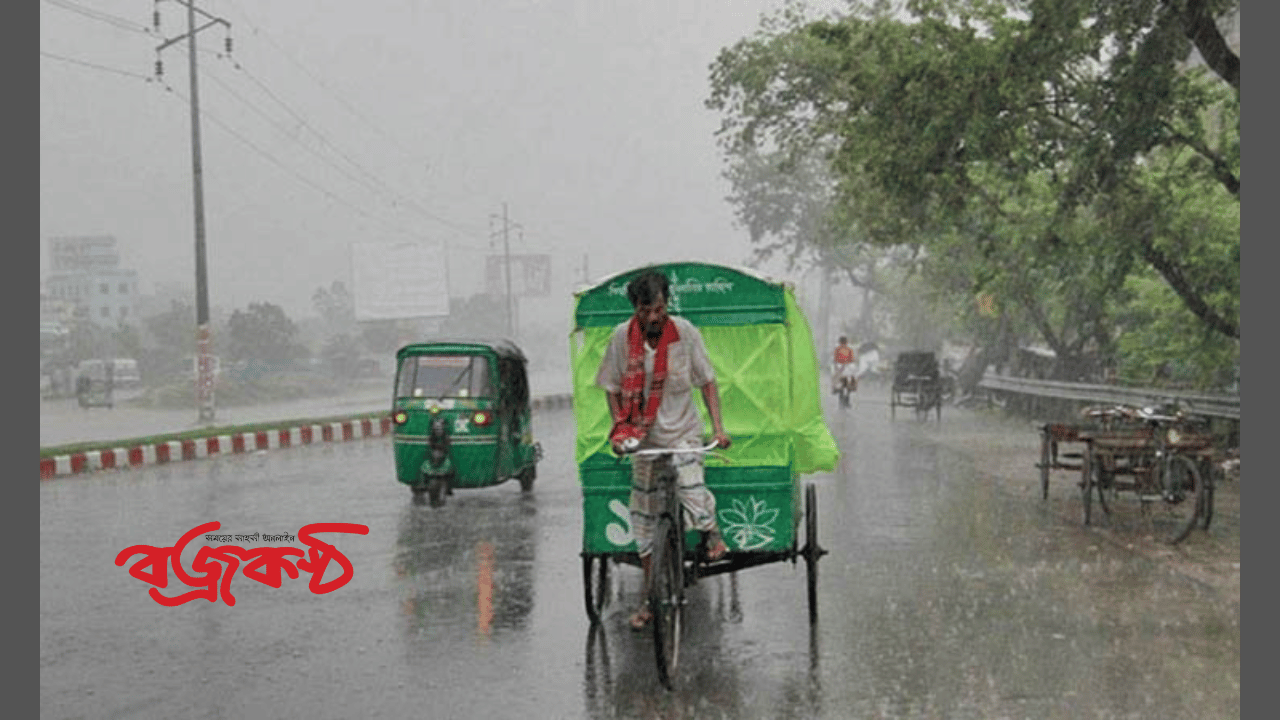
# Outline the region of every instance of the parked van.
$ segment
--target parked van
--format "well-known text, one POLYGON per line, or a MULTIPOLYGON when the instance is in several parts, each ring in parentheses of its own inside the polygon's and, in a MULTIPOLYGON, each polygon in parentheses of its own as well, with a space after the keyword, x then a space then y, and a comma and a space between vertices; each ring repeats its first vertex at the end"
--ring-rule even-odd
POLYGON ((77 377, 84 376, 95 382, 106 382, 109 369, 113 388, 135 388, 141 385, 141 377, 136 359, 129 358, 116 358, 105 360, 96 358, 83 361, 78 364, 76 372, 77 377))

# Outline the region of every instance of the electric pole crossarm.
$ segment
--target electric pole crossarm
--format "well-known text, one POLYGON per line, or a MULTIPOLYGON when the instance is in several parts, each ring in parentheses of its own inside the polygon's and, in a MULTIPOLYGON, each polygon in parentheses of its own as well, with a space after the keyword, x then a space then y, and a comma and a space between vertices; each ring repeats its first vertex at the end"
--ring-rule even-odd
POLYGON ((183 34, 167 40, 156 48, 157 52, 164 50, 166 48, 200 32, 212 26, 220 24, 229 30, 231 25, 226 21, 219 18, 214 19, 188 33, 183 34))

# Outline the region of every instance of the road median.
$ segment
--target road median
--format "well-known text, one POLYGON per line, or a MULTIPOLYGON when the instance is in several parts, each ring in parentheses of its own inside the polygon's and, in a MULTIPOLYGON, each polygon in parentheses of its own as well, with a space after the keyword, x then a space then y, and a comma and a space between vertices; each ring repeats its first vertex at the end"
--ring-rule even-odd
MULTIPOLYGON (((203 428, 109 441, 93 441, 41 448, 40 467, 41 480, 99 471, 194 460, 231 454, 239 454, 348 441, 390 435, 392 427, 388 411, 374 411, 322 418, 288 419, 230 426, 203 428)), ((570 406, 571 394, 560 393, 534 397, 530 405, 535 412, 570 406)))

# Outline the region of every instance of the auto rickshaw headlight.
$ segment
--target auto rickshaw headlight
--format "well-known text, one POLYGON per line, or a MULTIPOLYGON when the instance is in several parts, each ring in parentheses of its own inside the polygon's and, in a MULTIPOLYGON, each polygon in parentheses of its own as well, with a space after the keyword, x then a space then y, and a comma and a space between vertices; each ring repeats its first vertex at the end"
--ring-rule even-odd
POLYGON ((406 412, 402 411, 397 411, 392 415, 393 422, 397 425, 403 425, 408 421, 408 416, 406 412))
POLYGON ((490 424, 491 420, 491 415, 483 411, 479 411, 474 414, 472 418, 473 423, 479 426, 486 426, 490 424))

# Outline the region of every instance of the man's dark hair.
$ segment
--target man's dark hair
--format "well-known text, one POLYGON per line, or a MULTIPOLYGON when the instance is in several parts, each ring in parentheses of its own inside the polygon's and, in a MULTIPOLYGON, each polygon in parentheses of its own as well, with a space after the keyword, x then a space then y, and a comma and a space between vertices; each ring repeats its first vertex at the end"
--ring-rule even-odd
POLYGON ((669 281, 667 276, 653 269, 646 269, 630 281, 627 286, 627 296, 634 308, 656 302, 660 297, 664 300, 669 300, 669 281))

